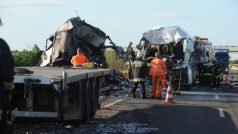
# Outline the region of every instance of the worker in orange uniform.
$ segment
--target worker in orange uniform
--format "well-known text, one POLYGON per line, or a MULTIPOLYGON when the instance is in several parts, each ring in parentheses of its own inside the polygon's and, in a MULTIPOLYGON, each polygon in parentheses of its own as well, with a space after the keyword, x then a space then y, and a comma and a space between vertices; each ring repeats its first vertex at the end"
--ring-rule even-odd
POLYGON ((160 57, 160 54, 161 53, 157 52, 155 54, 155 60, 154 58, 151 62, 151 66, 149 74, 152 78, 152 82, 151 99, 155 98, 160 99, 161 97, 162 85, 162 81, 165 80, 165 73, 167 69, 166 70, 166 66, 164 62, 160 57))
POLYGON ((77 50, 77 54, 73 56, 71 60, 71 64, 73 64, 75 68, 76 67, 83 65, 83 64, 88 62, 88 61, 87 57, 83 54, 81 49, 79 47, 77 50))

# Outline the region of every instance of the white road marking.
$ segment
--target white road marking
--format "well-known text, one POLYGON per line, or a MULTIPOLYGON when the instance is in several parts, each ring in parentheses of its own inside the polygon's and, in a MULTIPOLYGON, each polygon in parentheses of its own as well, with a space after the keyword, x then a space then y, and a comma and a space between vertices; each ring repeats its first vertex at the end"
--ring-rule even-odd
POLYGON ((227 96, 238 97, 238 94, 230 93, 217 93, 203 92, 192 92, 184 91, 180 91, 181 94, 186 94, 190 95, 188 94, 195 95, 215 95, 216 94, 222 96, 227 96))
POLYGON ((118 99, 120 100, 117 100, 102 107, 105 108, 109 108, 109 107, 118 103, 124 100, 122 99, 118 99))
POLYGON ((215 95, 215 99, 218 100, 219 100, 219 97, 216 93, 215 95))
POLYGON ((225 118, 225 115, 223 109, 220 108, 219 110, 219 114, 220 118, 225 118))

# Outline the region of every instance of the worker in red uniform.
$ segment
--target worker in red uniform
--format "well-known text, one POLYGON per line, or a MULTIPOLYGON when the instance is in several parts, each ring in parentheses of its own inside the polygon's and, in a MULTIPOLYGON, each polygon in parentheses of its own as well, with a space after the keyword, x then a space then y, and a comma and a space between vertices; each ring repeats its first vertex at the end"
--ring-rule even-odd
POLYGON ((83 54, 81 49, 79 47, 77 50, 77 54, 73 56, 71 60, 71 64, 73 64, 75 68, 76 67, 83 65, 84 63, 88 63, 88 61, 87 57, 83 54))
POLYGON ((161 97, 162 86, 162 81, 165 80, 165 75, 167 68, 166 70, 166 66, 164 62, 160 57, 160 53, 158 52, 156 52, 155 55, 155 60, 154 58, 151 62, 151 66, 149 74, 152 78, 152 84, 151 97, 152 99, 156 97, 158 99, 162 98, 161 97))

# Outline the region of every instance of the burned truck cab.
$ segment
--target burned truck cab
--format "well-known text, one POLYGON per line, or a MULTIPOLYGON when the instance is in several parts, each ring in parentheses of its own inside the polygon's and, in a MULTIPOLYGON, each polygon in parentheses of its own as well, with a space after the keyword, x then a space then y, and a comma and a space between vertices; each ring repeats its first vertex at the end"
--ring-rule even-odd
POLYGON ((42 61, 41 66, 59 66, 70 65, 70 61, 73 55, 77 54, 76 53, 77 48, 81 48, 86 57, 88 58, 90 62, 93 62, 99 65, 103 65, 103 67, 106 63, 106 59, 104 55, 104 52, 106 48, 111 48, 115 50, 116 54, 118 54, 118 56, 123 56, 123 51, 120 50, 124 50, 118 46, 117 47, 115 43, 113 43, 109 36, 106 35, 102 30, 87 23, 83 20, 82 21, 79 17, 75 17, 68 20, 60 27, 57 30, 46 42, 46 50, 42 55, 42 61), (105 45, 106 40, 109 40, 109 45, 105 45))

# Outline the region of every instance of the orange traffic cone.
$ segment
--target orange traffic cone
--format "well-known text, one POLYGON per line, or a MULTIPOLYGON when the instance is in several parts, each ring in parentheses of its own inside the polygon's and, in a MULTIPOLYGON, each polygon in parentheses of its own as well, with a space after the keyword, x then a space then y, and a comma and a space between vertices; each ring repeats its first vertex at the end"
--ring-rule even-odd
POLYGON ((173 95, 171 87, 171 82, 169 82, 168 85, 166 97, 164 101, 166 103, 174 103, 173 100, 173 95))

